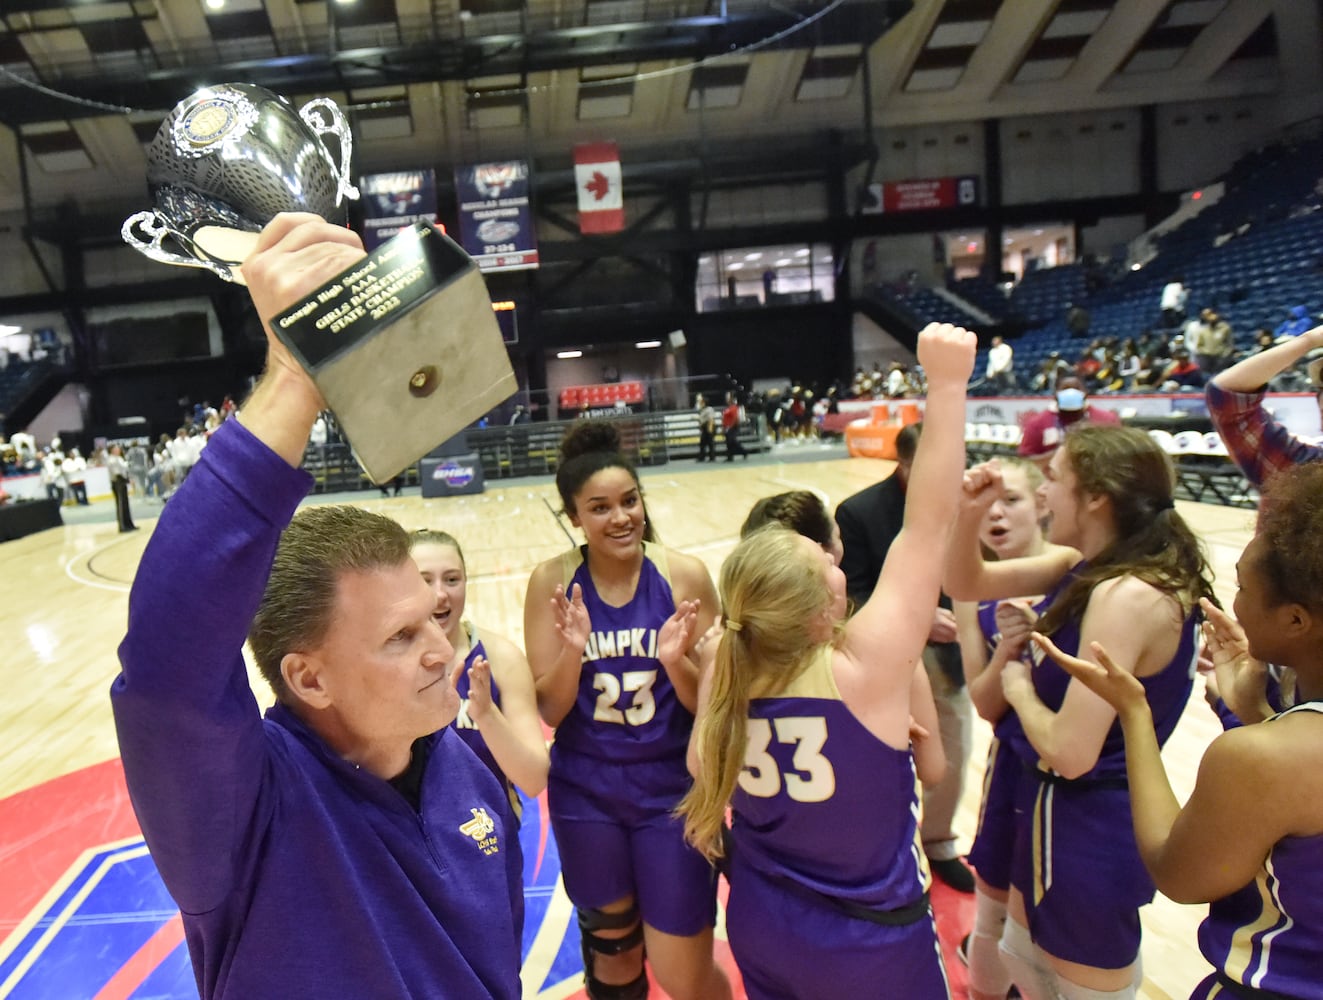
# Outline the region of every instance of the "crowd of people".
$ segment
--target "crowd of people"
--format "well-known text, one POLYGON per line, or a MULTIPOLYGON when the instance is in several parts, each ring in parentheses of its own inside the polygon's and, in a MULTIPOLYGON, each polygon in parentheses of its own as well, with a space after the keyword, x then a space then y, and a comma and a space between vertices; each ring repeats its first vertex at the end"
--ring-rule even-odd
POLYGON ((162 433, 156 442, 141 436, 101 442, 86 456, 77 445, 67 445, 58 435, 42 446, 27 432, 15 433, 7 440, 0 435, 0 473, 6 476, 39 475, 46 498, 64 505, 91 506, 87 488, 87 469, 99 467, 106 468, 121 532, 135 530, 129 508, 129 496, 164 501, 179 487, 197 462, 208 439, 238 408, 228 394, 219 410, 207 403, 185 406, 182 422, 174 435, 162 433))

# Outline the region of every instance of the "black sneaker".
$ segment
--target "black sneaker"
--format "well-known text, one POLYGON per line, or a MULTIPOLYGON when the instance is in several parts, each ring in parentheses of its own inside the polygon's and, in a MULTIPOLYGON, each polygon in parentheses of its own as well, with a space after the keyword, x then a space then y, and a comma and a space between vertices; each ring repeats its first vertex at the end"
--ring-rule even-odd
POLYGON ((957 891, 964 893, 972 894, 975 890, 975 880, 972 872, 960 858, 941 860, 930 859, 929 865, 933 875, 957 891))

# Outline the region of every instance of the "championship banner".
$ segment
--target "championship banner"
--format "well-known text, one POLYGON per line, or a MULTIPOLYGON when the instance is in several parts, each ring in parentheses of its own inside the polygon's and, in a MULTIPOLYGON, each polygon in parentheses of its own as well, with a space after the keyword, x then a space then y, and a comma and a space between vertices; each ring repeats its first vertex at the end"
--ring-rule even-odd
POLYGON ((576 184, 581 234, 602 234, 620 232, 624 227, 624 218, 621 169, 618 148, 615 142, 576 144, 574 151, 576 184))
POLYGON ((361 176, 359 184, 364 208, 364 247, 370 252, 402 230, 419 221, 436 223, 437 201, 435 174, 432 169, 361 176))
POLYGON ((861 214, 876 214, 922 210, 945 209, 972 206, 978 204, 978 179, 974 176, 959 176, 868 184, 865 188, 861 214))
POLYGON ((539 267, 539 256, 529 200, 529 172, 526 160, 497 162, 455 167, 455 184, 459 210, 459 225, 462 245, 484 272, 530 269, 539 267))

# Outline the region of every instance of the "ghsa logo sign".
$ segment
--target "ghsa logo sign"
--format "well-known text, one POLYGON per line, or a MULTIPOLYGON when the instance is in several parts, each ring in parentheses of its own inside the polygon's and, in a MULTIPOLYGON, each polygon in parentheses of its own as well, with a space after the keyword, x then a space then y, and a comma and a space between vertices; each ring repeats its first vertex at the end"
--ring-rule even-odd
POLYGON ((451 462, 446 462, 436 467, 432 474, 433 479, 443 481, 451 488, 460 488, 468 485, 474 480, 475 474, 474 467, 451 462))

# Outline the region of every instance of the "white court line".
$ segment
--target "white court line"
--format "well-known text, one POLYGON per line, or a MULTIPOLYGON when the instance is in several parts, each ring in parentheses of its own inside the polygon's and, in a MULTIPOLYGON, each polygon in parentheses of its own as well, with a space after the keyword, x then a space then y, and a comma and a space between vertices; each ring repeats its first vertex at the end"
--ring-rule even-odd
POLYGON ((114 538, 93 549, 88 553, 83 553, 71 558, 65 566, 66 576, 76 583, 96 588, 126 593, 131 589, 131 585, 122 583, 89 578, 78 575, 75 571, 75 564, 88 564, 99 555, 126 539, 114 538))
POLYGON ((583 985, 582 978, 577 975, 546 989, 541 988, 560 952, 574 909, 564 889, 562 879, 558 877, 549 903, 529 951, 529 957, 521 970, 526 1000, 558 1000, 579 991, 583 985))

